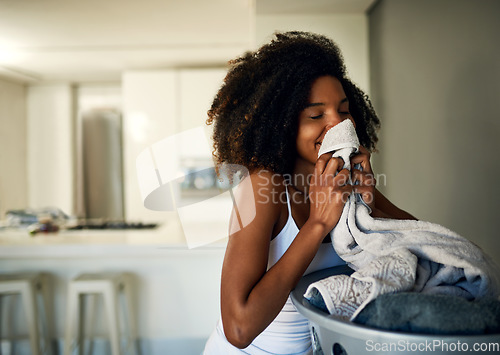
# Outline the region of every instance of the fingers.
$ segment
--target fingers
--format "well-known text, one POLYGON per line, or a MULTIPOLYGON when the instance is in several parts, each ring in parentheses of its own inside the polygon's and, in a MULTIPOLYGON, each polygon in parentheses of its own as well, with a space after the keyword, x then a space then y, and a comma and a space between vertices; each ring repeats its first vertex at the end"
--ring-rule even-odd
POLYGON ((316 181, 321 177, 324 179, 331 179, 335 176, 337 171, 341 170, 344 164, 343 158, 333 158, 331 153, 325 153, 319 157, 316 163, 314 173, 316 181))
POLYGON ((359 185, 364 186, 368 186, 375 187, 377 182, 375 177, 373 173, 364 171, 361 171, 357 169, 353 169, 352 174, 353 182, 359 182, 359 185))
POLYGON ((370 153, 367 149, 361 146, 359 148, 359 153, 355 155, 351 158, 351 165, 353 168, 355 164, 360 164, 363 170, 364 171, 370 173, 372 172, 370 161, 371 154, 370 153))
POLYGON ((328 176, 329 175, 335 176, 337 172, 341 170, 344 165, 344 162, 342 158, 338 157, 334 158, 332 156, 329 161, 323 173, 323 174, 328 176))
POLYGON ((325 153, 319 157, 315 167, 315 184, 325 186, 329 185, 339 187, 348 186, 344 189, 351 191, 353 186, 349 187, 349 177, 352 176, 353 181, 357 181, 360 186, 369 186, 373 191, 373 187, 377 184, 375 178, 371 170, 370 159, 370 152, 363 147, 360 147, 360 153, 351 158, 352 165, 360 164, 364 169, 360 170, 352 168, 352 173, 346 169, 341 169, 344 165, 343 159, 339 157, 333 158, 331 153, 325 153))
POLYGON ((317 207, 325 203, 333 203, 334 205, 345 204, 348 200, 353 190, 353 186, 349 183, 350 173, 348 169, 342 169, 334 178, 332 174, 323 174, 317 178, 318 183, 313 187, 314 193, 312 200, 317 207))
POLYGON ((324 153, 326 154, 322 154, 318 159, 315 166, 315 175, 321 175, 325 169, 332 155, 332 153, 324 153))
POLYGON ((347 169, 342 169, 333 180, 334 190, 338 192, 334 195, 337 199, 337 203, 345 204, 347 201, 353 190, 353 187, 350 182, 350 171, 347 169))
POLYGON ((325 169, 325 168, 329 162, 332 154, 328 153, 325 153, 320 156, 317 161, 315 167, 314 173, 311 179, 310 180, 310 185, 322 185, 323 180, 322 176, 325 169))
POLYGON ((355 185, 357 186, 353 186, 353 189, 355 193, 358 193, 363 195, 368 194, 373 194, 373 188, 369 186, 355 185))
POLYGON ((353 187, 353 189, 355 193, 360 194, 362 198, 365 203, 372 207, 375 200, 375 197, 373 188, 369 186, 362 186, 358 185, 353 187))
POLYGON ((334 177, 333 181, 335 186, 339 186, 342 187, 348 185, 352 187, 349 183, 350 173, 351 172, 347 169, 343 169, 334 177))
POLYGON ((322 158, 316 165, 315 172, 310 181, 310 186, 324 187, 328 187, 333 188, 332 192, 340 187, 344 190, 352 191, 352 186, 350 183, 351 172, 347 169, 342 169, 344 163, 343 159, 339 158, 330 158, 326 162, 326 158, 322 158), (322 173, 321 170, 326 164, 326 166, 322 173))
POLYGON ((370 208, 374 208, 375 199, 374 190, 377 183, 373 173, 364 171, 361 171, 357 169, 353 169, 352 175, 354 184, 353 190, 354 192, 360 194, 363 200, 370 208))

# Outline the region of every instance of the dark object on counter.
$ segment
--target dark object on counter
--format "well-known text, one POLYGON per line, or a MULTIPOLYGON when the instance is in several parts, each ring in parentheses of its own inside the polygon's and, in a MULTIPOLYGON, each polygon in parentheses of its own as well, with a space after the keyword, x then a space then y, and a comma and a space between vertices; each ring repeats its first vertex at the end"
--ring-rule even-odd
POLYGON ((159 225, 156 223, 128 222, 122 221, 84 221, 86 222, 81 222, 74 226, 67 229, 72 230, 77 230, 88 229, 103 230, 112 229, 116 230, 133 229, 154 229, 159 225))
POLYGON ((28 230, 31 235, 35 235, 39 233, 55 233, 59 231, 59 226, 55 224, 50 220, 43 220, 38 223, 33 224, 28 227, 28 230))
POLYGON ((392 294, 385 294, 378 297, 367 305, 359 314, 353 322, 380 329, 425 334, 447 335, 500 334, 500 301, 492 298, 473 301, 469 301, 461 297, 438 294, 428 294, 403 292, 392 294))

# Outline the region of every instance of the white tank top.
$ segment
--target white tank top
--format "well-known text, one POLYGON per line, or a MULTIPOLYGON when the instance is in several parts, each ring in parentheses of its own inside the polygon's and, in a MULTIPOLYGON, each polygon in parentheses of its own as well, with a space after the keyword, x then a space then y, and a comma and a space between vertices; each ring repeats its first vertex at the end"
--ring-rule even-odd
MULTIPOLYGON (((254 340, 246 349, 239 349, 230 344, 225 338, 221 318, 209 339, 204 350, 204 355, 236 354, 246 354, 259 355, 278 354, 310 355, 312 351, 308 320, 299 313, 289 297, 278 315, 268 327, 260 334, 254 340)), ((288 216, 286 224, 276 237, 271 240, 268 259, 268 270, 282 257, 297 235, 299 230, 292 216, 288 189, 286 189, 288 216)), ((322 243, 317 253, 304 274, 331 267, 346 264, 335 252, 331 243, 322 243)))
MULTIPOLYGON (((298 234, 299 230, 292 216, 290 200, 287 187, 286 192, 288 212, 288 218, 286 224, 275 238, 271 240, 270 245, 267 270, 269 270, 284 254, 298 234)), ((305 275, 315 271, 320 270, 339 265, 345 264, 345 262, 339 257, 330 243, 322 243, 317 253, 304 274, 305 275)))

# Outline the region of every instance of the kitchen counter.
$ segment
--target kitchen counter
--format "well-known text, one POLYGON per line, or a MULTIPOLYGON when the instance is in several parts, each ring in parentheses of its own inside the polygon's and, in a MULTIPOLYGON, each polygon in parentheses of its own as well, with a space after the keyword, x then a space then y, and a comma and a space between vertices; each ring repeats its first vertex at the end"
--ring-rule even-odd
MULTIPOLYGON (((92 256, 143 256, 164 255, 166 250, 191 251, 202 252, 215 249, 225 249, 227 238, 195 248, 188 248, 182 227, 178 219, 171 218, 154 229, 112 229, 98 230, 94 229, 72 230, 64 230, 54 233, 39 233, 31 236, 26 230, 16 229, 6 229, 0 230, 0 258, 50 257, 63 258, 83 256, 87 257, 92 256)), ((198 225, 201 234, 211 229, 206 223, 198 225)))

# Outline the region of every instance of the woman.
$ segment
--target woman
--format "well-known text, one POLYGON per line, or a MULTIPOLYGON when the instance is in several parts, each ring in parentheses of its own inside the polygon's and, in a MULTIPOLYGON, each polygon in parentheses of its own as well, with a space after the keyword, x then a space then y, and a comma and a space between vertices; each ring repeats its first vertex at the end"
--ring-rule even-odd
POLYGON ((221 319, 206 345, 205 354, 312 354, 308 321, 299 314, 289 299, 289 294, 304 274, 343 263, 333 249, 329 239, 329 233, 337 223, 350 193, 360 193, 372 210, 372 215, 380 217, 413 218, 392 204, 376 189, 370 162, 370 153, 376 146, 379 121, 366 95, 348 79, 340 50, 330 39, 316 34, 300 32, 280 33, 268 44, 233 61, 223 85, 214 100, 207 123, 214 124, 214 154, 219 164, 228 163, 245 167, 250 172, 245 179, 252 183, 241 184, 237 196, 237 206, 255 205, 255 216, 250 224, 241 227, 242 214, 254 212, 251 208, 234 211, 230 222, 228 243, 223 265, 221 284, 221 319), (351 165, 360 164, 363 169, 342 169, 343 161, 328 154, 317 157, 321 142, 327 130, 346 119, 353 121, 362 146, 361 153, 352 158, 351 165), (357 186, 348 184, 350 175, 357 186))

